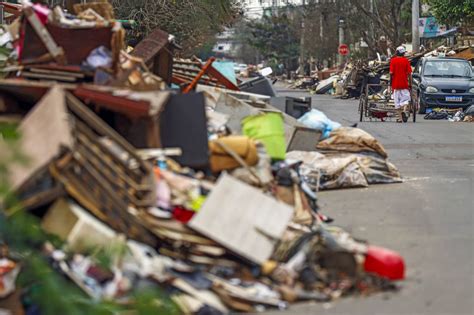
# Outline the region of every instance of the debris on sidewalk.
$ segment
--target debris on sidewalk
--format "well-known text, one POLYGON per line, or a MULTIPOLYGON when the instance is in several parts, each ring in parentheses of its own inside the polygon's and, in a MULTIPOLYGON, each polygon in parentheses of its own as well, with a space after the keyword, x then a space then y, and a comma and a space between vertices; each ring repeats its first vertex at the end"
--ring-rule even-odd
POLYGON ((152 292, 153 307, 170 307, 187 314, 218 314, 283 310, 300 301, 329 302, 344 296, 394 290, 406 274, 403 259, 396 253, 359 240, 334 225, 318 203, 318 190, 366 186, 370 184, 400 182, 400 174, 387 160, 387 152, 375 138, 360 129, 342 127, 311 107, 309 100, 285 99, 282 110, 272 106, 271 96, 245 92, 246 87, 220 73, 213 57, 206 61, 173 58, 173 51, 180 48, 172 36, 158 29, 129 52, 123 51, 125 32, 116 20, 108 2, 76 4, 75 16, 60 9, 28 4, 22 7, 18 23, 20 38, 11 38, 18 59, 7 60, 4 68, 7 78, 0 81, 0 121, 8 121, 19 138, 0 137, 0 166, 8 170, 8 180, 15 199, 0 195, 1 220, 0 241, 9 252, 0 253, 0 298, 19 290, 25 295, 20 306, 27 312, 64 313, 60 307, 51 302, 46 311, 37 291, 52 285, 51 300, 60 296, 63 284, 75 292, 67 307, 108 307, 104 314, 133 312, 140 308, 143 292, 152 292), (23 165, 3 165, 4 158, 18 151, 27 157, 23 165), (14 286, 16 275, 26 278, 14 286))
MULTIPOLYGON (((364 60, 355 60, 346 65, 345 69, 339 74, 343 89, 341 96, 345 98, 359 98, 364 88, 367 84, 380 84, 382 81, 389 82, 389 72, 390 60, 372 60, 368 61, 364 60)), ((418 61, 423 57, 430 57, 445 56, 449 58, 458 58, 470 61, 474 60, 474 47, 470 46, 464 46, 452 47, 440 46, 435 49, 427 52, 426 50, 416 54, 412 53, 407 56, 412 66, 415 67, 418 61)))
MULTIPOLYGON (((427 114, 424 117, 425 120, 448 120, 454 122, 464 121, 463 120, 466 115, 463 110, 463 108, 435 108, 427 110, 427 114)), ((466 109, 466 113, 468 110, 470 109, 466 109)))
POLYGON ((362 153, 367 152, 374 153, 384 158, 388 158, 388 154, 380 142, 371 135, 363 130, 358 128, 346 127, 341 127, 332 131, 327 139, 322 140, 318 145, 317 149, 327 152, 331 152, 338 151, 356 153, 362 153))
POLYGON ((329 154, 325 154, 318 152, 308 152, 294 151, 287 154, 287 158, 296 161, 302 161, 303 163, 300 169, 301 174, 307 181, 311 188, 317 191, 321 190, 360 187, 367 187, 373 184, 398 183, 402 182, 401 175, 394 165, 387 160, 374 154, 358 154, 339 152, 333 152, 329 154))
POLYGON ((464 119, 461 121, 466 122, 473 122, 474 120, 474 105, 472 105, 464 111, 464 119))

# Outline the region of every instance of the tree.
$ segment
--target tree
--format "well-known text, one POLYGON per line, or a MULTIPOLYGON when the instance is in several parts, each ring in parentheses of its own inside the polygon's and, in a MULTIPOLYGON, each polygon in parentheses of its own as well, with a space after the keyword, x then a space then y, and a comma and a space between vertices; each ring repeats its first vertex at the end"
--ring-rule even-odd
POLYGON ((367 45, 373 55, 378 52, 386 55, 386 48, 393 48, 407 40, 406 35, 410 32, 411 20, 411 1, 407 0, 340 0, 336 1, 330 0, 308 0, 304 9, 306 18, 305 23, 305 42, 306 55, 314 56, 319 59, 328 59, 334 57, 337 52, 338 42, 338 24, 340 19, 345 20, 345 44, 354 44, 362 39, 367 45))
POLYGON ((235 57, 240 61, 247 64, 257 64, 261 61, 261 57, 260 50, 256 49, 251 43, 253 39, 251 23, 244 19, 238 21, 234 27, 234 37, 236 45, 235 57))
POLYGON ((370 0, 348 0, 352 7, 350 11, 352 16, 347 19, 348 27, 354 35, 362 38, 368 45, 371 51, 376 52, 387 53, 380 49, 379 40, 382 36, 387 39, 389 46, 393 48, 401 44, 406 40, 405 35, 409 32, 411 23, 411 1, 407 0, 372 0, 372 6, 370 0))
POLYGON ((260 20, 249 21, 248 27, 251 31, 251 33, 247 40, 250 45, 259 51, 263 58, 268 60, 272 60, 277 63, 284 63, 287 70, 288 71, 294 68, 295 61, 297 61, 299 54, 299 37, 297 24, 287 12, 278 14, 266 15, 260 20))
POLYGON ((474 0, 428 0, 424 2, 429 4, 431 8, 433 14, 440 23, 452 26, 462 24, 468 26, 474 26, 474 0))
POLYGON ((303 45, 304 55, 307 60, 311 57, 319 61, 328 60, 331 66, 337 53, 338 44, 339 22, 342 18, 345 22, 345 44, 354 44, 362 39, 368 46, 369 51, 374 55, 378 52, 382 54, 387 54, 387 48, 394 48, 408 40, 411 29, 411 0, 306 0, 304 6, 289 5, 284 8, 277 9, 272 16, 265 16, 262 21, 252 22, 254 40, 253 45, 258 47, 264 58, 286 55, 292 60, 298 59, 301 35, 304 31, 304 41, 303 45), (280 25, 285 23, 290 26, 288 30, 282 29, 280 25), (302 19, 304 19, 304 28, 302 28, 302 19), (290 52, 284 51, 286 44, 286 49, 290 52), (282 12, 286 13, 285 17, 282 12))
MULTIPOLYGON (((338 21, 343 15, 345 5, 343 5, 341 1, 316 1, 307 1, 307 5, 303 8, 304 22, 304 35, 305 39, 304 44, 305 51, 304 55, 308 57, 315 57, 319 61, 332 59, 336 56, 339 43, 338 40, 338 21)), ((349 43, 351 39, 347 38, 347 43, 349 43)), ((335 62, 335 59, 331 61, 335 62)))
POLYGON ((154 29, 158 27, 176 36, 178 41, 183 47, 182 54, 188 56, 193 54, 203 45, 213 39, 216 34, 223 31, 224 27, 229 26, 240 17, 241 11, 239 1, 235 0, 176 0, 172 1, 168 0, 111 0, 117 17, 123 19, 135 20, 138 24, 128 35, 137 41, 143 38, 154 29))

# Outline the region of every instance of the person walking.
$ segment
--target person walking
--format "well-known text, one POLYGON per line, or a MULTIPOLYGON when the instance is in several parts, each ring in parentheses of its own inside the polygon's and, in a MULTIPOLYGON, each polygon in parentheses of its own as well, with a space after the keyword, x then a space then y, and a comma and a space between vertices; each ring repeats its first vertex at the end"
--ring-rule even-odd
POLYGON ((405 57, 406 51, 405 47, 401 46, 396 49, 396 56, 391 59, 390 64, 390 73, 391 85, 393 92, 395 107, 399 112, 399 118, 396 122, 407 122, 409 114, 408 110, 408 106, 411 101, 411 96, 412 76, 411 78, 412 69, 409 60, 405 57))

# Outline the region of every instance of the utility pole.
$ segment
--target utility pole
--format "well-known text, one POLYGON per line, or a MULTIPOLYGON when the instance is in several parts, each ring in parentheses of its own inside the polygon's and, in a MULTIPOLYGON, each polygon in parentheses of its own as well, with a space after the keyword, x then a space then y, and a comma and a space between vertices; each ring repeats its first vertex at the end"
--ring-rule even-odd
MULTIPOLYGON (((339 47, 343 44, 345 44, 345 33, 344 35, 345 22, 344 18, 340 17, 338 22, 339 24, 339 47)), ((341 67, 344 62, 344 56, 338 53, 338 63, 341 67)))
POLYGON ((419 11, 420 7, 419 0, 413 0, 412 5, 412 43, 413 51, 414 53, 418 53, 420 49, 420 39, 419 26, 419 22, 420 12, 419 11))
POLYGON ((306 15, 305 9, 306 1, 304 0, 302 2, 302 7, 301 13, 302 11, 301 24, 301 30, 300 47, 299 74, 304 76, 305 60, 305 13, 306 15))
MULTIPOLYGON (((377 41, 377 40, 375 36, 375 29, 373 21, 371 24, 370 22, 370 35, 368 41, 372 40, 374 41, 374 45, 377 41)), ((372 15, 373 17, 374 11, 374 0, 370 0, 370 6, 369 8, 370 12, 372 15)), ((369 43, 367 43, 368 49, 368 59, 372 59, 371 58, 373 54, 371 53, 369 43)))

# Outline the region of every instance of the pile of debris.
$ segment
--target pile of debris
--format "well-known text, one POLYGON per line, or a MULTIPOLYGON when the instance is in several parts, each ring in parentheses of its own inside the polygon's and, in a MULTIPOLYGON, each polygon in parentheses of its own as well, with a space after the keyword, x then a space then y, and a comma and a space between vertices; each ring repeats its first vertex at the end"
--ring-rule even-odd
MULTIPOLYGON (((363 90, 367 84, 380 84, 381 82, 388 83, 390 80, 389 74, 390 66, 389 60, 383 60, 379 57, 377 60, 367 61, 356 61, 347 65, 337 78, 338 84, 340 88, 336 94, 344 98, 359 98, 363 90)), ((465 59, 470 61, 474 61, 474 46, 465 46, 454 48, 443 46, 441 46, 431 51, 424 51, 420 53, 407 55, 413 68, 422 57, 439 56, 445 56, 465 59)))
POLYGON ((309 77, 297 78, 294 82, 290 82, 289 88, 291 89, 312 90, 317 87, 319 83, 319 79, 317 75, 317 74, 314 75, 309 77))
POLYGON ((336 82, 340 80, 342 71, 337 67, 332 68, 327 68, 320 71, 313 71, 310 76, 300 76, 295 79, 296 80, 288 81, 290 89, 300 89, 308 91, 313 94, 333 94, 337 93, 336 88, 336 82))
MULTIPOLYGON (((378 58, 374 60, 355 60, 345 64, 343 69, 336 67, 312 72, 310 76, 299 76, 287 82, 290 89, 302 89, 314 94, 328 94, 333 95, 347 99, 352 98, 359 98, 364 88, 367 84, 379 84, 382 82, 388 83, 390 81, 389 72, 390 63, 388 59, 378 55, 378 58)), ((413 66, 415 66, 420 58, 434 56, 444 56, 465 59, 472 62, 474 61, 474 46, 469 46, 451 47, 441 46, 431 51, 425 51, 415 54, 410 54, 407 56, 413 66)), ((389 56, 391 51, 388 51, 389 56)))
POLYGON ((435 108, 427 110, 427 113, 424 117, 424 119, 429 120, 447 120, 451 122, 474 122, 474 105, 472 105, 464 111, 463 108, 453 109, 439 108, 435 108))
MULTIPOLYGON (((356 128, 336 128, 321 140, 322 130, 304 125, 296 120, 309 112, 306 100, 285 99, 277 101, 268 96, 242 92, 236 83, 215 68, 212 59, 204 63, 199 60, 173 60, 173 49, 180 49, 172 37, 158 29, 128 53, 123 51, 124 32, 105 3, 81 4, 73 17, 57 7, 52 10, 39 5, 21 6, 21 15, 7 28, 10 40, 5 43, 12 52, 4 70, 9 78, 0 81, 0 122, 13 124, 21 135, 21 142, 12 148, 3 134, 0 147, 21 152, 29 158, 26 164, 11 166, 8 178, 17 197, 15 204, 3 199, 2 206, 7 222, 26 212, 41 220, 36 234, 54 235, 54 239, 39 243, 37 239, 27 239, 29 249, 16 248, 10 240, 16 233, 2 233, 2 241, 9 252, 4 250, 0 261, 1 297, 19 298, 11 292, 26 291, 28 304, 14 300, 16 306, 32 312, 45 303, 35 298, 34 289, 21 286, 15 291, 15 279, 30 262, 28 253, 37 252, 55 273, 78 287, 93 301, 114 301, 124 310, 136 309, 138 291, 160 289, 179 309, 182 314, 214 314, 282 309, 297 301, 329 301, 351 294, 365 294, 397 288, 394 282, 405 278, 404 262, 399 254, 356 239, 343 230, 329 224, 332 220, 319 209, 316 192, 320 189, 366 186, 373 183, 400 182, 400 174, 387 160, 387 153, 376 139, 356 128)), ((47 308, 57 315, 54 304, 47 308)))

